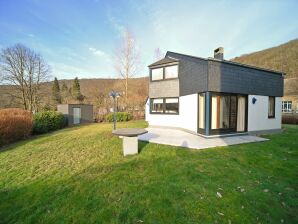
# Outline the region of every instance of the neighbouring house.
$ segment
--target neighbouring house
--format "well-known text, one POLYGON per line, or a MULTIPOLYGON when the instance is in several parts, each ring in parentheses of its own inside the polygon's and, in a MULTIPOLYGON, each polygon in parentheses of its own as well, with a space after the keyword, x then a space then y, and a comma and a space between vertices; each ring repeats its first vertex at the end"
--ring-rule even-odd
POLYGON ((285 79, 285 91, 284 95, 282 99, 282 112, 285 116, 286 115, 292 114, 298 116, 298 78, 288 78, 290 79, 285 79))
POLYGON ((93 122, 93 105, 85 104, 58 104, 57 107, 57 111, 62 113, 65 117, 67 120, 69 126, 77 125, 80 124, 89 123, 93 122))
POLYGON ((282 101, 284 81, 284 73, 224 60, 223 55, 223 48, 219 48, 214 51, 214 58, 202 58, 168 51, 164 58, 148 66, 150 71, 149 92, 149 96, 146 105, 146 119, 150 126, 169 127, 182 129, 197 134, 205 136, 230 134, 233 133, 259 133, 272 132, 281 130, 282 101))

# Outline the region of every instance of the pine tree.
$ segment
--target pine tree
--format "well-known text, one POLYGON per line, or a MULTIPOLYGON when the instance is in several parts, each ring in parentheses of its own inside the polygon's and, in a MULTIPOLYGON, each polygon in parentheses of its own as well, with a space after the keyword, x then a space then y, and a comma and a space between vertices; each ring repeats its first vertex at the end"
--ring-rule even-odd
POLYGON ((67 86, 65 82, 63 82, 61 90, 61 100, 64 104, 65 103, 69 100, 67 99, 69 95, 69 91, 67 86))
POLYGON ((77 100, 81 101, 83 98, 83 97, 80 91, 80 84, 78 78, 76 77, 73 82, 72 87, 72 92, 71 92, 74 99, 77 100))
POLYGON ((60 104, 61 102, 61 96, 59 84, 58 79, 55 77, 52 87, 52 98, 55 103, 60 104))

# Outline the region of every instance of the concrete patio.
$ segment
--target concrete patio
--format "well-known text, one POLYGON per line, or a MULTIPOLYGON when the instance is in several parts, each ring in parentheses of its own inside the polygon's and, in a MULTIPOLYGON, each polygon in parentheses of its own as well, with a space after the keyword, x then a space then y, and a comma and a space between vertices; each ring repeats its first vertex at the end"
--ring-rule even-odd
POLYGON ((202 149, 215 147, 220 146, 224 146, 240 144, 247 143, 267 141, 268 139, 250 135, 242 135, 222 137, 206 138, 199 136, 180 130, 175 129, 157 128, 150 127, 145 129, 148 130, 148 133, 139 136, 138 139, 142 141, 153 143, 184 147, 188 148, 197 149, 202 149))

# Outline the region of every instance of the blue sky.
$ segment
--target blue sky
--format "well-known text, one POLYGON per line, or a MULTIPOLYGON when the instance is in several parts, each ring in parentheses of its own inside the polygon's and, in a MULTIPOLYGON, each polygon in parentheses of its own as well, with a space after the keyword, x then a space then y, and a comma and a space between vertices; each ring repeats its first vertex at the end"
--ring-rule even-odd
POLYGON ((176 1, 132 1, 70 0, 0 0, 0 48, 10 46, 16 43, 22 43, 42 54, 52 69, 52 74, 60 79, 77 77, 86 78, 118 77, 113 65, 113 58, 121 40, 123 29, 127 28, 133 32, 140 55, 141 63, 138 76, 144 76, 148 74, 147 65, 154 61, 154 50, 159 47, 164 54, 168 50, 204 57, 211 57, 215 48, 221 46, 225 47, 225 58, 229 59, 247 53, 278 45, 298 37, 298 1, 275 0, 259 1, 201 1, 197 0, 191 1, 186 0, 176 1))

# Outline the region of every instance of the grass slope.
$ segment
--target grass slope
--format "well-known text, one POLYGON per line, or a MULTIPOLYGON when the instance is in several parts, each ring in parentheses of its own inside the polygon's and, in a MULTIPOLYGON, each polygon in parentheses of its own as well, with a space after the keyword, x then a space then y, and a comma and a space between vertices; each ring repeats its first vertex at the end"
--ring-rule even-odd
MULTIPOLYGON (((297 223, 298 204, 297 199, 298 171, 297 167, 298 141, 298 126, 287 126, 284 134, 267 136, 271 141, 196 151, 162 145, 141 143, 141 154, 123 158, 121 150, 121 139, 111 135, 111 124, 94 124, 59 131, 33 139, 15 144, 0 153, 0 223, 7 223, 162 223, 281 223, 297 223), (217 196, 217 192, 221 194, 221 198, 217 196)), ((147 124, 142 121, 122 123, 121 127, 143 127, 147 124)))

